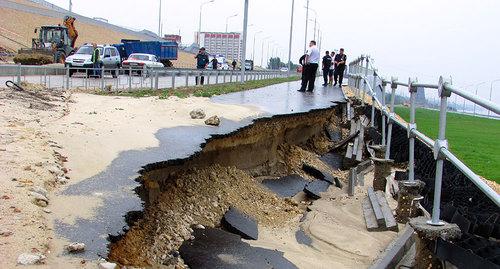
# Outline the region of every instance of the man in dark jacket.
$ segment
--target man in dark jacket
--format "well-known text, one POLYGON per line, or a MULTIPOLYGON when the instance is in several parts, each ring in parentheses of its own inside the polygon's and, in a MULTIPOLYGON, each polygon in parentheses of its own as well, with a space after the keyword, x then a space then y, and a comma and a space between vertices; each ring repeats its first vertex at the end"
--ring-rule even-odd
POLYGON ((330 68, 332 64, 332 59, 329 51, 326 51, 325 55, 322 60, 322 67, 324 83, 322 86, 324 87, 328 85, 328 77, 330 68))
POLYGON ((334 88, 337 84, 337 80, 339 82, 339 86, 341 89, 343 80, 343 76, 345 69, 346 60, 347 61, 345 53, 344 55, 344 50, 345 49, 341 48, 338 53, 335 57, 334 62, 335 66, 334 77, 334 88))
POLYGON ((213 70, 217 70, 218 68, 218 62, 217 58, 214 57, 211 62, 212 64, 212 68, 213 70))
MULTIPOLYGON (((206 69, 206 68, 209 63, 209 59, 208 55, 205 51, 205 49, 203 46, 199 51, 195 58, 197 61, 197 69, 201 70, 206 69)), ((204 84, 204 76, 196 76, 196 84, 197 86, 200 82, 200 86, 204 84)))

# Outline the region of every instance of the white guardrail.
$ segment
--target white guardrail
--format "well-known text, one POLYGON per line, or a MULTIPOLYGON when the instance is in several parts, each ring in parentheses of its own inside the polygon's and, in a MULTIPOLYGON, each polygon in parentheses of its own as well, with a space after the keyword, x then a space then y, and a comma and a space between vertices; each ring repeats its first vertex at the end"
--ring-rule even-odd
POLYGON ((379 77, 377 70, 371 64, 370 57, 362 55, 349 64, 349 86, 355 89, 356 96, 361 98, 364 105, 366 93, 372 98, 371 123, 373 128, 375 113, 375 106, 379 108, 382 113, 382 145, 386 147, 385 158, 389 160, 392 135, 392 125, 395 123, 408 130, 409 150, 408 180, 414 180, 415 170, 415 138, 419 139, 426 144, 433 147, 434 157, 436 161, 436 167, 432 218, 429 222, 430 225, 442 225, 440 215, 441 190, 444 159, 448 160, 469 179, 489 198, 498 206, 500 206, 500 196, 492 189, 476 174, 452 153, 448 150, 448 143, 445 136, 448 99, 451 95, 455 94, 494 113, 500 114, 500 105, 455 87, 440 77, 438 84, 425 84, 409 79, 407 83, 400 82, 394 77, 388 80, 379 77), (417 126, 415 121, 416 101, 417 90, 422 89, 436 89, 440 99, 439 114, 439 126, 438 139, 434 141, 417 130, 417 126), (398 86, 407 87, 410 95, 410 122, 406 123, 400 120, 395 116, 394 109, 396 90, 398 86), (386 106, 386 97, 385 88, 390 84, 391 86, 390 104, 386 106), (381 88, 382 96, 381 101, 376 95, 375 89, 378 84, 381 88), (371 86, 369 76, 373 76, 371 86), (380 83, 376 82, 378 78, 380 83))

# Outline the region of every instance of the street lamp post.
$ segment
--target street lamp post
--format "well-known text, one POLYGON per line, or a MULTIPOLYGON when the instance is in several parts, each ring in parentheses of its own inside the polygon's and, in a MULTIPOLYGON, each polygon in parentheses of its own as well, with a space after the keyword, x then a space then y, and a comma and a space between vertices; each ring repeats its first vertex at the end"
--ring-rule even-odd
POLYGON ((255 64, 255 49, 256 37, 258 34, 263 32, 264 31, 259 31, 255 33, 254 34, 253 42, 252 53, 252 60, 255 64))
POLYGON ((305 32, 304 49, 304 53, 306 52, 307 38, 308 27, 309 15, 309 0, 307 0, 306 9, 306 17, 305 32))
POLYGON ((212 3, 216 0, 210 0, 205 2, 204 2, 200 4, 199 20, 199 24, 197 38, 197 43, 199 47, 201 43, 200 42, 201 27, 202 21, 202 7, 207 4, 212 3))
MULTIPOLYGON (((485 84, 487 82, 482 82, 478 84, 475 86, 475 94, 477 97, 478 91, 478 87, 481 85, 485 84)), ((474 103, 474 107, 473 114, 475 117, 476 113, 476 103, 474 103)))
POLYGON ((241 82, 245 82, 245 69, 246 49, 247 36, 248 20, 248 10, 249 0, 245 0, 244 7, 244 12, 243 31, 243 40, 241 58, 241 82))
POLYGON ((161 15, 162 5, 162 0, 160 0, 159 3, 159 16, 158 20, 159 18, 158 23, 158 35, 161 39, 161 17, 162 13, 161 15))
POLYGON ((267 39, 271 38, 271 36, 267 36, 269 37, 266 37, 262 39, 261 54, 261 61, 260 65, 263 69, 264 68, 263 64, 264 54, 264 44, 267 39))
POLYGON ((294 10, 294 0, 292 0, 291 14, 290 31, 289 38, 289 42, 288 61, 288 65, 287 63, 288 68, 287 77, 290 77, 291 71, 290 72, 291 66, 291 55, 292 47, 293 29, 294 10))
MULTIPOLYGON (((229 58, 229 40, 228 25, 229 19, 235 17, 239 15, 236 13, 226 18, 226 30, 225 28, 226 36, 226 55, 225 55, 228 60, 229 58)), ((234 41, 233 44, 232 52, 234 52, 234 41)), ((235 54, 233 53, 232 53, 233 55, 235 54)), ((234 60, 234 57, 233 58, 234 60)))
MULTIPOLYGON (((493 85, 495 82, 499 82, 500 80, 500 79, 495 79, 497 80, 493 80, 490 85, 489 101, 492 101, 492 97, 493 85)), ((488 110, 488 117, 490 117, 491 112, 492 111, 488 110)))

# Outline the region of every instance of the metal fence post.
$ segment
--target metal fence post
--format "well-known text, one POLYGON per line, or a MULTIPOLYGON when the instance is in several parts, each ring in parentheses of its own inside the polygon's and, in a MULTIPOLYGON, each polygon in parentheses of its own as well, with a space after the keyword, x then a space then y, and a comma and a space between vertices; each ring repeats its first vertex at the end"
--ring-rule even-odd
POLYGON ((407 127, 408 132, 409 144, 409 155, 408 176, 408 180, 412 181, 414 180, 415 160, 414 162, 415 140, 415 135, 414 131, 416 130, 415 116, 416 104, 416 99, 417 87, 413 86, 414 81, 409 78, 408 85, 408 89, 410 93, 410 122, 407 127))
POLYGON ((216 75, 215 84, 218 84, 219 82, 219 73, 220 72, 216 71, 216 75))
POLYGON ((233 71, 230 71, 230 83, 232 83, 233 77, 233 71))
POLYGON ((172 89, 175 89, 175 76, 176 78, 175 72, 172 72, 172 78, 170 79, 172 79, 171 83, 172 87, 172 89))
MULTIPOLYGON (((101 71, 101 91, 104 91, 104 87, 105 83, 104 81, 105 69, 104 64, 101 71)), ((69 79, 69 76, 68 77, 69 79)))
POLYGON ((388 127, 387 144, 386 148, 385 157, 386 160, 390 159, 390 151, 392 136, 392 129, 393 123, 395 116, 394 112, 395 94, 397 87, 397 83, 396 85, 397 78, 391 78, 391 90, 392 88, 391 96, 391 100, 390 111, 388 121, 389 122, 388 127))
POLYGON ((207 71, 206 81, 206 85, 209 85, 210 83, 210 79, 212 71, 211 73, 211 71, 207 71))
POLYGON ((382 146, 385 146, 386 142, 386 117, 385 113, 383 113, 386 109, 386 95, 385 91, 386 89, 387 83, 388 82, 383 79, 382 80, 382 97, 381 101, 382 105, 381 112, 382 110, 382 146))
POLYGON ((436 160, 436 169, 434 189, 434 195, 432 215, 432 219, 426 223, 436 226, 444 225, 444 223, 440 221, 440 204, 441 196, 442 178, 444 162, 445 157, 441 153, 441 149, 448 149, 448 143, 445 135, 446 127, 447 105, 447 98, 451 96, 451 92, 445 88, 445 83, 443 77, 440 77, 439 82, 438 91, 441 99, 440 102, 439 125, 438 137, 435 142, 434 149, 434 157, 436 160))
MULTIPOLYGON (((185 81, 185 86, 188 87, 189 79, 189 72, 186 72, 185 81)), ((201 72, 197 75, 199 75, 199 82, 200 84, 198 85, 202 85, 201 80, 203 73, 201 72)))
POLYGON ((129 91, 131 91, 132 87, 132 69, 130 65, 129 68, 128 79, 129 91))
POLYGON ((44 67, 44 86, 47 87, 47 69, 48 68, 44 67))
POLYGON ((368 76, 369 58, 370 57, 366 56, 366 67, 364 71, 365 71, 364 77, 363 81, 364 81, 363 87, 362 102, 363 107, 365 103, 365 98, 367 90, 368 76))
POLYGON ((223 83, 226 83, 226 71, 223 71, 223 83))
POLYGON ((16 82, 19 86, 21 82, 22 69, 21 71, 21 67, 22 68, 20 63, 16 64, 18 65, 17 80, 16 82))
POLYGON ((158 90, 160 88, 159 85, 159 71, 157 70, 155 70, 155 90, 158 90))
POLYGON ((371 127, 373 127, 375 126, 374 121, 375 123, 375 94, 376 82, 377 74, 375 68, 373 71, 373 76, 372 99, 371 117, 371 127))

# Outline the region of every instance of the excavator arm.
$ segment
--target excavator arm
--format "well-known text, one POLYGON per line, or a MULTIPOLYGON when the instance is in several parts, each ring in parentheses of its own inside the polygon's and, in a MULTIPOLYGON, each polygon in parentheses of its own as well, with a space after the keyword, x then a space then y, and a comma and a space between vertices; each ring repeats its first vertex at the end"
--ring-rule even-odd
POLYGON ((69 16, 65 16, 64 21, 64 26, 66 26, 68 30, 68 35, 71 41, 71 47, 74 48, 75 48, 76 41, 78 37, 78 32, 74 26, 74 22, 76 19, 75 17, 69 16))

